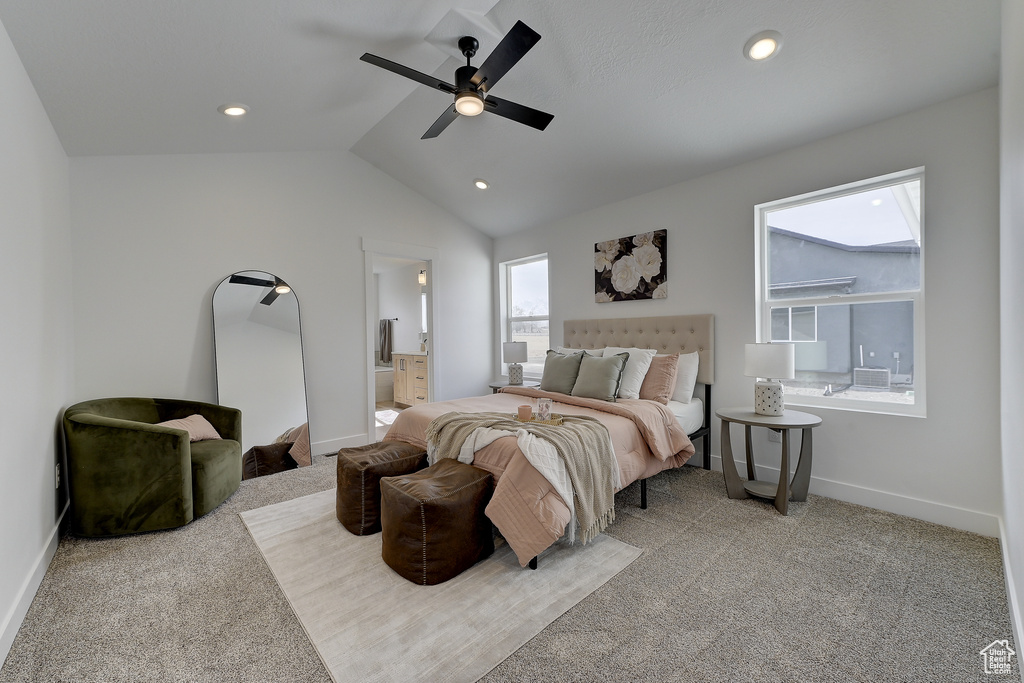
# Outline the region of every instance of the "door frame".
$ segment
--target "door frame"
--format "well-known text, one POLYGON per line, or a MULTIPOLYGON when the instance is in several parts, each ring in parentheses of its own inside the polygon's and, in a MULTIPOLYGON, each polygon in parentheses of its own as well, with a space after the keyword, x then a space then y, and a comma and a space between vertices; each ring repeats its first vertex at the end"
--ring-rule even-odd
POLYGON ((438 374, 437 351, 439 347, 437 336, 437 314, 434 302, 434 285, 438 272, 437 264, 438 250, 431 247, 386 241, 362 237, 362 249, 364 253, 365 329, 365 340, 364 357, 366 377, 366 407, 367 443, 376 442, 375 405, 375 333, 377 323, 373 265, 375 255, 388 256, 412 259, 425 262, 427 274, 425 289, 427 297, 427 359, 429 383, 428 388, 428 401, 432 401, 438 374))

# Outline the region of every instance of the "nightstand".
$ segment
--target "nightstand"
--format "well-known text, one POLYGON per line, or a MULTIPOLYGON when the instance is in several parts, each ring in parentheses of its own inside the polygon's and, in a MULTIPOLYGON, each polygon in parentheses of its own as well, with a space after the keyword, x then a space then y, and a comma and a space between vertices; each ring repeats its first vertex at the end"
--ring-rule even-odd
POLYGON ((535 388, 539 387, 540 383, 536 381, 531 381, 525 380, 519 385, 511 385, 505 380, 499 380, 489 384, 489 386, 492 390, 492 394, 497 393, 500 388, 511 386, 518 386, 535 388))
POLYGON ((781 417, 761 415, 748 408, 717 409, 716 414, 721 420, 722 466, 729 498, 736 499, 747 498, 752 495, 763 498, 774 499, 776 509, 782 514, 788 514, 788 503, 790 499, 801 502, 806 500, 812 464, 812 447, 811 430, 821 424, 821 418, 812 414, 786 409, 781 417), (757 481, 752 451, 751 429, 755 426, 764 427, 781 433, 782 448, 779 482, 757 481), (730 428, 732 423, 744 424, 746 457, 748 481, 741 480, 736 470, 731 443, 730 428), (789 434, 791 429, 802 429, 801 444, 797 466, 792 481, 789 480, 789 434))

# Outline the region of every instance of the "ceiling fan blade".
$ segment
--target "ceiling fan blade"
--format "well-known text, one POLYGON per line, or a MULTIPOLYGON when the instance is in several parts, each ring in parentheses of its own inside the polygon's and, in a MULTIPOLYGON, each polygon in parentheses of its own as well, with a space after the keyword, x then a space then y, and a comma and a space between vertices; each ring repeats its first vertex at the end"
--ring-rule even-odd
POLYGON ((275 285, 275 282, 263 279, 256 278, 248 276, 236 275, 231 275, 228 283, 243 284, 264 287, 271 287, 275 285))
POLYGON ((499 43, 477 70, 471 79, 471 83, 481 91, 486 93, 492 87, 540 40, 541 36, 521 21, 518 21, 499 43))
POLYGON ((431 126, 421 138, 422 139, 435 138, 452 122, 460 116, 457 112, 453 103, 431 126))
POLYGON ((457 91, 455 86, 436 78, 394 62, 369 53, 365 53, 359 58, 361 60, 423 84, 454 95, 457 91))
POLYGON ((491 96, 484 98, 485 110, 503 117, 543 131, 553 118, 553 115, 506 100, 501 99, 491 96))
POLYGON ((278 298, 279 294, 275 289, 271 289, 263 299, 259 303, 266 305, 270 305, 278 298))

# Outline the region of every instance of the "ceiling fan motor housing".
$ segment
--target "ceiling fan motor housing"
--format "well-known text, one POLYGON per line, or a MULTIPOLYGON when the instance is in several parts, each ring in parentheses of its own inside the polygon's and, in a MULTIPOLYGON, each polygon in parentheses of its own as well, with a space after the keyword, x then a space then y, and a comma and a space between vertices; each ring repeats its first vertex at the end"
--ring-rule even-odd
POLYGON ((477 92, 477 87, 470 81, 477 71, 477 67, 467 66, 460 67, 456 70, 455 79, 458 92, 477 92))

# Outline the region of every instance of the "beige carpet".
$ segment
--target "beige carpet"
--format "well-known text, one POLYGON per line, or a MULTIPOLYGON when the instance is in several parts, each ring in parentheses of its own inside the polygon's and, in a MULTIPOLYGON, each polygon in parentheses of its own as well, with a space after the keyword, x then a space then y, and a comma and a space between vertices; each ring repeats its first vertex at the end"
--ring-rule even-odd
POLYGON ((604 534, 585 546, 563 546, 544 553, 537 571, 520 568, 511 549, 502 544, 491 557, 446 583, 429 587, 413 585, 393 572, 380 558, 381 534, 359 538, 346 531, 335 518, 335 490, 330 490, 240 514, 334 681, 476 681, 544 628, 639 557, 642 551, 604 534))

